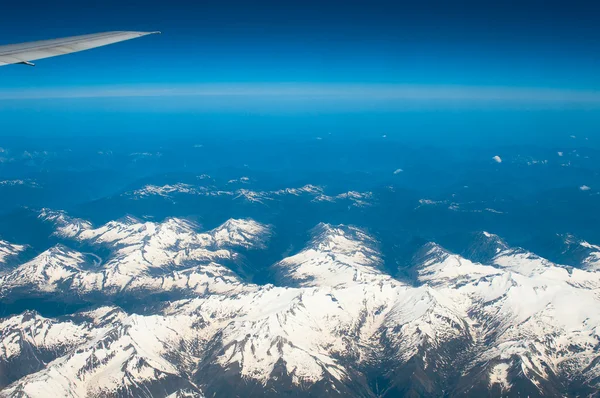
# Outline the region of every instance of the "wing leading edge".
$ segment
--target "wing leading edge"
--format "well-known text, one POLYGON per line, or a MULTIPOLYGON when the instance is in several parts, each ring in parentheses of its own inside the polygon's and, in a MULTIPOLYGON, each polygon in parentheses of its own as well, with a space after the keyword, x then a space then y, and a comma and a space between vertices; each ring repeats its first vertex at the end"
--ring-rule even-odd
POLYGON ((156 34, 161 32, 144 32, 122 31, 115 31, 102 33, 70 37, 58 39, 40 41, 18 44, 0 46, 0 66, 11 64, 22 64, 33 65, 31 61, 63 55, 86 50, 140 37, 152 34, 156 34))

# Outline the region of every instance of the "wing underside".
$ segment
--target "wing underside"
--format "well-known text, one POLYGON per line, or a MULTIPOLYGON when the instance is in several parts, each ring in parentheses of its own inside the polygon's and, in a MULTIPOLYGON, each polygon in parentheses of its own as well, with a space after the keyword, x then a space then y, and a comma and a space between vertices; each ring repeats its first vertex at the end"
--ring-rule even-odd
POLYGON ((32 65, 31 61, 63 55, 95 48, 160 32, 144 32, 122 31, 116 31, 114 32, 109 32, 56 39, 9 45, 0 46, 0 66, 11 64, 27 64, 32 65))

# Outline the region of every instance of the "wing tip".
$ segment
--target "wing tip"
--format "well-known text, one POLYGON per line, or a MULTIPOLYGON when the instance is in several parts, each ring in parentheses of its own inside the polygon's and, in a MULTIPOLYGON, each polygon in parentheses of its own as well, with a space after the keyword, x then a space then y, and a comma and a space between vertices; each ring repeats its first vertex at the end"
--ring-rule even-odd
POLYGON ((123 30, 119 31, 109 31, 98 34, 104 34, 108 35, 113 34, 126 34, 135 35, 139 37, 140 37, 148 35, 161 34, 163 33, 160 31, 144 31, 123 30))
POLYGON ((141 37, 149 35, 162 34, 162 32, 160 31, 113 31, 111 32, 106 32, 106 34, 127 34, 134 35, 138 37, 141 37))

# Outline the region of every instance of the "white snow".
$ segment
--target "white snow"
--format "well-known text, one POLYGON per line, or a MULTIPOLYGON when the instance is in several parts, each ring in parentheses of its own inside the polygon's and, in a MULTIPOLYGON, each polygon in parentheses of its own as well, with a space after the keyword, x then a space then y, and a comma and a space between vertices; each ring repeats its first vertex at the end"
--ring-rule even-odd
POLYGON ((66 289, 72 293, 85 294, 96 292, 115 294, 125 289, 132 291, 159 291, 188 290, 203 294, 216 291, 232 291, 240 288, 239 278, 220 262, 237 260, 236 250, 262 248, 270 235, 269 227, 251 220, 229 220, 211 231, 197 232, 199 226, 187 220, 172 218, 159 223, 143 222, 130 217, 117 221, 112 221, 98 228, 83 220, 75 220, 60 212, 51 213, 45 209, 43 218, 55 222, 61 236, 110 248, 112 253, 100 267, 92 270, 88 269, 90 260, 97 262, 97 258, 87 259, 83 254, 58 245, 0 278, 0 297, 9 295, 11 291, 27 286, 36 286, 39 290, 49 292, 66 289))
POLYGON ((88 221, 68 216, 64 211, 56 211, 45 208, 39 212, 38 218, 54 224, 56 229, 55 234, 65 238, 71 238, 77 236, 83 231, 91 228, 92 224, 88 221))
POLYGON ((192 194, 198 191, 192 186, 188 184, 178 183, 178 184, 158 186, 154 185, 146 185, 144 188, 133 191, 133 195, 138 197, 142 197, 155 195, 160 196, 168 196, 173 193, 185 193, 192 194))
MULTIPOLYGON (((139 199, 151 196, 159 196, 172 199, 175 194, 185 194, 210 197, 229 197, 239 200, 243 200, 254 203, 266 204, 272 201, 285 196, 298 196, 305 195, 313 197, 312 201, 317 202, 330 202, 349 201, 351 205, 359 207, 368 206, 373 197, 372 192, 363 192, 351 191, 334 195, 327 195, 322 187, 309 184, 298 188, 287 188, 270 191, 259 191, 245 188, 234 190, 219 190, 213 187, 197 186, 182 183, 159 185, 147 185, 137 190, 125 194, 134 199, 139 199)), ((238 183, 249 184, 251 180, 247 177, 242 177, 239 179, 230 180, 227 184, 233 184, 238 183)), ((394 174, 401 173, 400 168, 394 174)))
POLYGON ((592 244, 586 241, 581 241, 577 243, 587 250, 587 254, 586 258, 584 258, 582 262, 583 268, 589 271, 600 271, 600 246, 592 244))
POLYGON ((500 385, 501 390, 504 391, 509 390, 511 384, 508 379, 508 373, 510 365, 506 363, 501 363, 494 366, 491 370, 489 376, 490 382, 490 386, 496 384, 500 385))
POLYGON ((425 260, 417 269, 418 279, 423 282, 426 282, 432 285, 447 284, 461 284, 470 281, 477 280, 486 276, 499 275, 500 271, 493 267, 472 262, 457 255, 454 255, 446 251, 438 245, 430 244, 429 249, 425 254, 425 260))
POLYGON ((370 280, 374 277, 379 281, 387 278, 376 268, 383 263, 376 248, 377 242, 358 228, 341 226, 335 227, 328 224, 322 224, 315 228, 313 242, 308 248, 293 256, 285 259, 276 265, 285 278, 293 280, 304 286, 337 286, 364 280, 370 280))
POLYGON ((230 180, 229 179, 228 184, 246 184, 250 183, 251 179, 249 177, 245 176, 239 178, 230 180))
POLYGON ((13 244, 3 240, 0 240, 0 266, 7 262, 10 258, 17 255, 26 249, 26 246, 22 245, 13 244))
MULTIPOLYGON (((236 255, 235 249, 261 247, 270 228, 251 220, 230 220, 212 231, 198 232, 197 224, 174 218, 156 224, 128 218, 97 227, 82 228, 72 239, 109 247, 113 253, 99 271, 83 271, 84 256, 60 246, 37 257, 0 281, 4 287, 22 280, 43 282, 42 286, 52 286, 57 281, 74 280, 73 285, 105 291, 107 286, 164 291, 175 288, 197 292, 196 297, 168 303, 166 308, 155 315, 111 315, 111 310, 101 309, 85 314, 86 321, 10 318, 0 322, 0 355, 18 359, 23 337, 42 347, 63 347, 44 369, 25 377, 5 390, 9 393, 21 389, 32 397, 47 395, 49 390, 58 395, 114 394, 154 380, 185 379, 203 364, 216 364, 228 369, 239 369, 241 377, 267 384, 277 363, 285 367, 294 384, 305 387, 322 380, 328 383, 346 382, 355 369, 347 364, 367 364, 382 351, 400 367, 416 355, 422 356, 425 368, 451 364, 456 359, 444 351, 447 344, 463 344, 469 363, 465 371, 479 368, 490 384, 508 392, 513 385, 510 370, 519 365, 521 374, 536 383, 555 374, 568 380, 576 376, 592 381, 600 370, 592 365, 600 358, 597 348, 600 343, 600 273, 562 267, 527 251, 508 247, 498 236, 484 232, 481 237, 494 240, 499 250, 488 264, 474 263, 431 242, 423 248, 419 262, 413 266, 414 284, 403 283, 382 271, 382 258, 376 238, 356 226, 319 224, 305 248, 273 265, 278 285, 260 286, 242 282, 217 262, 236 255), (146 271, 170 268, 158 278, 146 271), (192 259, 195 266, 179 267, 192 259)), ((582 247, 597 249, 585 241, 582 247)))

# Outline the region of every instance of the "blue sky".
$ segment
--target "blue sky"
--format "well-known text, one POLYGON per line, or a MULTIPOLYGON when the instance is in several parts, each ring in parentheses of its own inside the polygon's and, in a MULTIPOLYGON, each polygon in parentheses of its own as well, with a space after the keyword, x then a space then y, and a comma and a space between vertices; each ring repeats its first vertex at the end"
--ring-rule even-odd
POLYGON ((40 61, 36 67, 11 66, 0 69, 0 110, 36 104, 44 97, 103 97, 112 92, 128 92, 130 97, 155 95, 163 89, 169 104, 189 104, 192 91, 203 93, 206 87, 252 87, 250 94, 237 100, 263 96, 264 92, 292 85, 297 91, 282 92, 287 97, 306 98, 306 91, 329 92, 333 98, 366 98, 359 88, 370 87, 364 91, 376 107, 392 91, 406 99, 406 93, 435 100, 435 104, 455 100, 472 103, 498 97, 521 106, 523 100, 545 104, 548 93, 555 100, 551 107, 562 101, 584 107, 600 103, 600 28, 600 7, 592 2, 502 1, 259 1, 52 1, 33 0, 27 3, 13 2, 4 6, 0 26, 0 42, 11 43, 114 30, 162 30, 163 34, 73 55, 40 61), (36 98, 23 102, 13 102, 19 96, 36 98))
POLYGON ((0 77, 3 86, 53 86, 152 83, 244 82, 361 82, 543 87, 600 88, 600 30, 597 25, 600 15, 600 6, 591 2, 487 1, 483 2, 323 1, 123 1, 33 1, 27 2, 11 2, 3 6, 0 28, 0 41, 8 43, 112 30, 163 30, 163 37, 150 37, 66 58, 49 60, 39 63, 41 71, 20 67, 4 68, 0 77))

